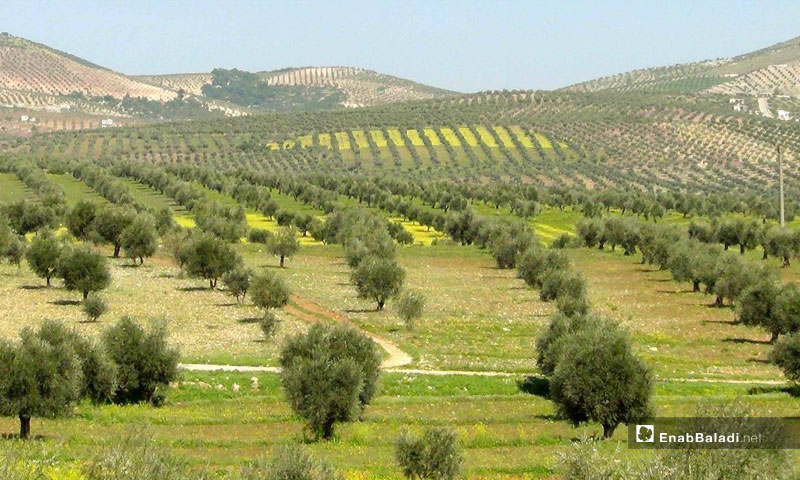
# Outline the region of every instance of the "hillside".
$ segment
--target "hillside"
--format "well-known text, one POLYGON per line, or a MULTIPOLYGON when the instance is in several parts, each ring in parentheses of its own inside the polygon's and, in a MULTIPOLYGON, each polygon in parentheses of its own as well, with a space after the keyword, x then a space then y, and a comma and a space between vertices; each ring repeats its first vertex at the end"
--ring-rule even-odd
POLYGON ((72 55, 4 32, 0 37, 0 134, 27 135, 35 131, 68 130, 137 124, 162 121, 207 119, 248 115, 262 111, 278 111, 289 110, 310 111, 378 105, 396 102, 437 98, 455 93, 364 69, 349 67, 309 67, 252 73, 243 71, 218 69, 208 73, 126 76, 72 55))
POLYGON ((98 97, 109 96, 120 100, 125 96, 142 97, 150 100, 165 101, 175 98, 176 94, 171 90, 141 82, 40 44, 3 33, 0 37, 0 90, 64 96, 79 94, 86 97, 98 97))
POLYGON ((635 91, 689 93, 705 92, 732 95, 800 95, 800 36, 756 51, 734 57, 652 68, 640 69, 579 83, 565 88, 571 91, 595 92, 604 91, 626 92, 635 91))
MULTIPOLYGON (((355 107, 372 106, 405 101, 432 99, 454 94, 454 92, 425 85, 419 83, 361 68, 337 66, 335 67, 312 67, 290 68, 256 73, 268 86, 285 87, 297 87, 307 90, 321 88, 342 97, 336 104, 345 107, 355 107)), ((142 76, 134 77, 142 81, 174 90, 182 89, 185 93, 204 97, 203 86, 213 84, 214 73, 198 73, 196 74, 177 74, 142 76)), ((238 105, 245 108, 250 105, 238 105)))
POLYGON ((290 112, 254 115, 249 117, 87 133, 40 136, 18 147, 18 151, 68 159, 120 157, 143 163, 207 165, 219 171, 243 169, 266 172, 338 172, 477 182, 504 181, 592 188, 614 187, 653 191, 682 190, 712 192, 748 191, 767 192, 775 186, 775 142, 785 141, 789 195, 800 198, 795 185, 800 178, 800 170, 794 162, 800 151, 800 127, 797 123, 731 112, 726 102, 714 102, 712 97, 665 95, 517 91, 492 92, 358 109, 306 113, 290 112))

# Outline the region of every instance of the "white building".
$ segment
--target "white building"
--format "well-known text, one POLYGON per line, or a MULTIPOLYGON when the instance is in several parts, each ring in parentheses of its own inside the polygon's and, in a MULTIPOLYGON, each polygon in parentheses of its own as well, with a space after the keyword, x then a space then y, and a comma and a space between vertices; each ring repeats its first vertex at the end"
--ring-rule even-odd
POLYGON ((101 121, 101 127, 111 127, 115 124, 113 119, 107 118, 102 120, 101 121))
POLYGON ((778 110, 778 119, 783 120, 791 120, 791 113, 785 110, 778 110))

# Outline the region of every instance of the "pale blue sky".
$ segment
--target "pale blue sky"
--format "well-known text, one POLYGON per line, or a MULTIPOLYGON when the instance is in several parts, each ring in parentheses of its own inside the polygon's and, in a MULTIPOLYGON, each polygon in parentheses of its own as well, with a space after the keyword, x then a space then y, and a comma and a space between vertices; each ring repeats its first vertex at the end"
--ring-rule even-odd
POLYGON ((252 1, 59 1, 3 0, 0 29, 63 50, 104 66, 127 74, 201 72, 217 67, 266 70, 292 66, 333 65, 360 66, 438 86, 463 91, 511 88, 556 88, 584 80, 636 68, 670 64, 740 54, 800 35, 800 1, 688 1, 682 0, 642 1, 403 1, 256 2, 252 1))

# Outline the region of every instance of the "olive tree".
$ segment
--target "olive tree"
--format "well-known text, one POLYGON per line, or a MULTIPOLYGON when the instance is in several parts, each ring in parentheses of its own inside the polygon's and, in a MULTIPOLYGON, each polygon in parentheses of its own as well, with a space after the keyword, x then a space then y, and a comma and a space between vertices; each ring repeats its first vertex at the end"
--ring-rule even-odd
POLYGON ((55 276, 58 272, 59 260, 62 254, 63 246, 62 241, 49 232, 42 232, 35 237, 26 253, 26 259, 30 267, 37 276, 46 279, 47 286, 51 287, 51 278, 55 276))
POLYGON ((374 300, 377 304, 377 310, 382 310, 387 300, 397 295, 401 291, 405 278, 405 272, 394 260, 375 256, 368 256, 358 264, 352 273, 352 279, 356 286, 359 298, 374 300))
POLYGON ((82 377, 80 363, 72 345, 66 342, 51 343, 38 338, 32 330, 26 328, 21 334, 21 342, 17 345, 6 343, 0 343, 0 414, 7 416, 18 416, 20 424, 19 436, 24 439, 30 436, 31 417, 57 418, 72 415, 75 403, 80 399, 82 377))
POLYGON ((67 290, 81 292, 85 301, 90 293, 100 291, 108 287, 111 281, 111 276, 106 258, 86 247, 78 247, 65 252, 60 259, 58 269, 59 274, 64 281, 64 285, 67 290))
POLYGON ((124 404, 144 402, 150 402, 157 405, 163 402, 163 389, 178 376, 178 367, 179 351, 168 344, 166 328, 163 323, 155 323, 148 332, 137 324, 132 317, 127 316, 120 319, 117 324, 108 328, 103 334, 103 343, 106 352, 118 367, 118 383, 113 395, 114 402, 124 404))
POLYGON ((558 357, 550 382, 550 397, 556 405, 558 412, 575 425, 588 421, 594 421, 602 424, 604 438, 609 438, 620 423, 640 422, 651 416, 651 400, 653 381, 650 369, 633 354, 628 336, 615 324, 608 322, 594 322, 576 331, 565 340, 558 357))
POLYGON ((251 280, 249 289, 253 303, 258 307, 264 310, 266 315, 269 310, 282 307, 288 303, 290 295, 290 291, 284 280, 280 277, 270 272, 266 272, 254 276, 251 280))
POLYGON ((395 456, 404 476, 408 479, 452 480, 459 477, 464 459, 459 447, 457 433, 452 429, 445 427, 433 427, 428 429, 419 437, 415 436, 408 432, 401 434, 395 442, 395 456))
POLYGON ((113 257, 118 259, 122 246, 122 237, 123 233, 133 221, 134 213, 129 209, 110 207, 102 210, 98 213, 94 221, 94 230, 98 239, 112 244, 114 248, 113 257))
POLYGON ((376 343, 358 331, 343 325, 331 326, 316 324, 305 334, 298 334, 287 341, 280 355, 281 381, 287 398, 293 410, 307 421, 308 427, 317 438, 329 439, 332 435, 335 423, 348 421, 358 417, 376 393, 381 361, 381 356, 376 343))
POLYGON ((241 258, 229 243, 206 234, 200 234, 184 243, 179 254, 184 258, 184 267, 189 275, 208 280, 210 289, 216 288, 217 280, 243 263, 241 258))
POLYGON ((270 243, 268 247, 271 254, 280 257, 280 267, 283 268, 284 266, 285 259, 292 256, 297 253, 300 247, 299 243, 296 237, 296 230, 291 227, 281 227, 270 243))
POLYGON ((426 300, 425 296, 422 292, 411 291, 403 294, 400 298, 397 306, 398 314, 405 323, 408 329, 413 329, 416 320, 422 316, 426 300))
POLYGON ((93 224, 98 212, 98 208, 95 202, 88 200, 81 200, 70 210, 65 219, 66 226, 70 233, 74 236, 81 239, 88 239, 92 230, 93 224))
POLYGON ((135 262, 138 257, 141 266, 144 262, 144 258, 154 255, 158 246, 158 241, 155 226, 152 220, 149 216, 137 216, 131 223, 122 233, 120 239, 120 243, 126 254, 130 258, 135 262))

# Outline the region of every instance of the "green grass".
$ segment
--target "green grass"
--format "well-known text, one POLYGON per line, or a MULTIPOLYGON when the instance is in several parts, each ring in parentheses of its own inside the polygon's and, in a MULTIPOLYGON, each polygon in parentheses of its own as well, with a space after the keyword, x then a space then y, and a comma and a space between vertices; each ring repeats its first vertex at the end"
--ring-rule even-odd
POLYGON ((11 203, 20 200, 35 200, 36 196, 34 192, 21 181, 17 176, 12 173, 0 173, 0 204, 11 203))
MULTIPOLYGON (((449 425, 458 432, 465 455, 466 477, 494 479, 549 478, 559 473, 557 455, 576 439, 600 433, 597 424, 574 428, 554 417, 554 409, 547 399, 518 392, 515 378, 475 378, 459 376, 430 377, 393 373, 383 375, 379 394, 366 410, 362 421, 339 425, 331 442, 307 443, 303 446, 316 455, 328 459, 349 479, 399 479, 403 477, 394 460, 393 441, 404 429, 418 431, 430 425, 449 425)), ((57 420, 33 420, 34 434, 42 435, 41 445, 58 446, 59 457, 71 462, 92 457, 108 443, 122 440, 142 431, 151 437, 150 443, 160 449, 185 458, 197 468, 231 468, 268 454, 277 446, 304 444, 302 423, 292 414, 283 398, 278 377, 273 374, 256 374, 184 372, 182 383, 167 392, 167 406, 157 409, 147 406, 94 406, 82 404, 74 418, 57 420), (251 390, 252 376, 258 377, 258 390, 251 390), (234 383, 241 387, 238 393, 233 392, 234 383)), ((684 416, 693 414, 698 400, 714 402, 740 401, 771 415, 792 415, 800 405, 800 400, 782 392, 750 393, 748 386, 705 384, 665 383, 658 385, 654 399, 658 414, 665 416, 684 416)), ((623 426, 599 448, 610 454, 626 457, 648 454, 626 449, 627 431, 623 426)), ((16 419, 1 418, 0 432, 12 432, 16 427, 16 419)))
POLYGON ((49 174, 50 179, 56 184, 62 188, 65 194, 67 204, 71 206, 83 200, 88 200, 103 205, 110 204, 107 200, 101 196, 87 185, 69 174, 49 174))

